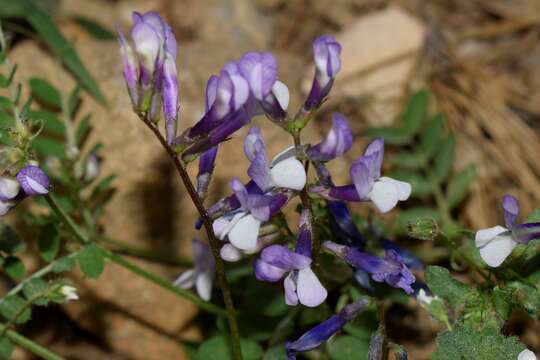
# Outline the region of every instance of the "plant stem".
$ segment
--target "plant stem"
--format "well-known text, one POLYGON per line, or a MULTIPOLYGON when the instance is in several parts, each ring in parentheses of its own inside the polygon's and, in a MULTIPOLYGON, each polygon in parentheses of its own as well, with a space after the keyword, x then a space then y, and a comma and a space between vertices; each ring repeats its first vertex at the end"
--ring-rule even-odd
MULTIPOLYGON (((144 278, 149 281, 165 289, 190 301, 199 306, 203 309, 219 316, 225 316, 226 314, 224 310, 217 306, 209 302, 204 301, 192 293, 186 290, 177 288, 170 284, 168 280, 163 279, 151 273, 128 261, 106 249, 102 249, 105 255, 112 261, 133 273, 144 278)), ((59 206, 56 199, 53 194, 49 193, 45 197, 51 207, 74 234, 80 242, 84 244, 89 243, 89 239, 78 226, 59 206)))
POLYGON ((156 126, 141 115, 141 119, 154 134, 174 164, 191 199, 203 221, 204 226, 209 240, 216 266, 216 273, 218 282, 226 308, 231 338, 232 348, 232 355, 235 360, 242 360, 242 356, 240 344, 240 338, 238 326, 236 319, 236 313, 232 299, 230 289, 225 274, 224 263, 220 255, 220 244, 214 233, 211 219, 207 212, 201 199, 198 195, 196 190, 183 164, 174 150, 169 145, 156 126))
POLYGON ((0 324, 0 331, 5 332, 5 336, 14 343, 22 347, 36 355, 46 360, 63 360, 65 359, 36 343, 12 330, 7 329, 5 325, 0 324))

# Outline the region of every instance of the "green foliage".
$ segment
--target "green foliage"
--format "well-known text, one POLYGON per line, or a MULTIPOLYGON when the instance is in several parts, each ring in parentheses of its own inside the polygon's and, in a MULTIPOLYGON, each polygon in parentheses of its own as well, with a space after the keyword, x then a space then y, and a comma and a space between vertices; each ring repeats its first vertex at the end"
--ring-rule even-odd
POLYGON ((361 340, 356 337, 350 336, 340 336, 334 340, 327 343, 328 352, 332 360, 344 360, 355 359, 362 360, 367 359, 367 355, 369 350, 369 340, 361 340))
POLYGON ((23 262, 18 258, 13 256, 8 256, 10 257, 5 258, 2 264, 2 266, 4 270, 8 275, 14 279, 18 280, 22 278, 24 275, 25 271, 25 267, 23 262))
POLYGON ((11 227, 3 223, 0 223, 0 251, 10 255, 13 255, 25 250, 26 245, 19 237, 11 227))
POLYGON ((426 271, 426 278, 427 284, 432 292, 436 295, 446 300, 452 307, 456 307, 463 303, 467 297, 471 295, 474 290, 467 285, 453 278, 447 269, 437 266, 429 266, 426 271))
POLYGON ((431 217, 421 217, 409 221, 408 228, 408 233, 410 237, 415 238, 421 240, 427 240, 432 241, 439 235, 439 231, 437 221, 431 217))
POLYGON ((84 29, 88 33, 98 40, 116 40, 116 35, 99 23, 92 19, 77 15, 73 17, 76 23, 84 29))
POLYGON ((15 319, 15 324, 21 324, 27 322, 31 317, 31 309, 28 305, 27 301, 21 297, 16 295, 11 295, 4 298, 2 302, 0 302, 0 313, 5 319, 9 321, 15 319))
POLYGON ((102 273, 104 269, 105 263, 105 255, 99 247, 94 244, 89 244, 84 247, 79 253, 79 264, 82 271, 87 277, 92 278, 98 278, 102 273))
POLYGON ((13 345, 9 339, 5 336, 0 338, 0 359, 10 359, 13 351, 13 345))
POLYGON ((286 360, 285 344, 282 343, 271 347, 271 348, 267 350, 262 359, 263 360, 286 360))
POLYGON ((56 223, 49 223, 43 227, 40 234, 38 238, 38 246, 39 252, 41 256, 45 261, 50 262, 54 260, 58 253, 60 245, 60 240, 58 231, 56 223))
POLYGON ((24 283, 23 289, 23 293, 26 299, 33 302, 36 306, 37 305, 43 306, 48 304, 49 299, 45 296, 47 292, 49 287, 47 283, 41 278, 37 277, 38 278, 33 278, 24 283))
POLYGON ((61 103, 62 101, 61 96, 54 86, 47 81, 40 78, 34 77, 29 80, 29 85, 31 89, 33 97, 40 102, 47 106, 54 107, 52 108, 60 109, 62 105, 61 103))
POLYGON ((76 52, 70 44, 59 31, 57 27, 46 12, 41 9, 34 0, 19 0, 15 1, 9 0, 0 0, 0 17, 15 17, 24 18, 33 27, 55 55, 74 75, 84 88, 90 92, 97 100, 104 104, 106 103, 105 99, 97 84, 87 71, 76 52))
POLYGON ((56 260, 53 265, 52 270, 53 273, 57 273, 68 272, 73 270, 76 264, 76 262, 72 257, 68 256, 64 256, 56 260))
POLYGON ((512 337, 506 337, 499 333, 497 329, 491 328, 486 328, 481 331, 477 331, 464 326, 460 326, 451 331, 447 331, 440 334, 437 339, 437 348, 432 357, 433 360, 474 360, 481 359, 500 360, 517 359, 518 354, 524 349, 524 346, 518 342, 516 338, 512 337))
POLYGON ((456 206, 464 199, 471 184, 475 176, 476 172, 476 167, 472 164, 467 166, 456 174, 449 180, 448 185, 446 191, 446 196, 449 208, 452 208, 456 206))
MULTIPOLYGON (((230 347, 227 339, 222 336, 215 336, 202 343, 197 352, 196 360, 211 359, 230 360, 232 359, 230 347)), ((263 356, 263 351, 259 344, 252 340, 241 339, 241 344, 242 356, 244 360, 258 360, 263 356)))

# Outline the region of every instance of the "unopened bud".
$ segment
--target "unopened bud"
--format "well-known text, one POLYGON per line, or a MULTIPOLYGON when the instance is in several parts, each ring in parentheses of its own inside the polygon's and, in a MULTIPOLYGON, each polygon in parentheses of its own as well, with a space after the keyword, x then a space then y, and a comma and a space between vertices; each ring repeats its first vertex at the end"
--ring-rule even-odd
POLYGON ((434 240, 439 234, 439 228, 437 222, 433 218, 426 217, 422 218, 419 218, 409 221, 408 226, 408 235, 411 237, 422 240, 434 240))

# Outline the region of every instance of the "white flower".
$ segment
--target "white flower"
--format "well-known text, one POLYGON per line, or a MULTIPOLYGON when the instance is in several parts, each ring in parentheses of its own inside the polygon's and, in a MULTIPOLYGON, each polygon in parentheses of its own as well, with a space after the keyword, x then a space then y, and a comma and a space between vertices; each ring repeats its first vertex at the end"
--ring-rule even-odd
POLYGON ((537 358, 534 353, 530 350, 528 349, 526 349, 519 353, 517 360, 537 360, 537 358))
POLYGON ((422 306, 429 305, 436 297, 431 296, 427 295, 427 294, 424 289, 420 289, 417 296, 417 300, 419 301, 422 306))
POLYGON ((482 258, 490 267, 499 267, 509 255, 517 244, 513 239, 509 230, 504 227, 498 225, 491 228, 479 230, 475 236, 475 244, 479 251, 482 258))
POLYGON ((77 289, 75 287, 67 285, 63 285, 59 290, 60 293, 64 296, 66 301, 77 300, 79 299, 79 297, 76 292, 77 289))

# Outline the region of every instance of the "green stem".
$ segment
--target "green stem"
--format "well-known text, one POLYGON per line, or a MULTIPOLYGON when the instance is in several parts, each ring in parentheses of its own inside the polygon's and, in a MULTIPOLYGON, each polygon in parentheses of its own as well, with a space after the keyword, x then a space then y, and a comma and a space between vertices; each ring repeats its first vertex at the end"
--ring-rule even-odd
POLYGON ((139 117, 154 134, 162 146, 173 163, 185 187, 203 222, 204 227, 206 231, 213 256, 215 262, 218 286, 220 288, 227 313, 227 318, 229 326, 233 359, 238 360, 242 360, 242 356, 240 344, 240 336, 236 316, 236 311, 233 303, 230 289, 226 277, 224 263, 220 255, 220 242, 215 235, 212 224, 213 222, 195 188, 184 165, 180 160, 177 153, 167 142, 156 125, 151 122, 143 115, 139 117))
POLYGON ((120 253, 150 261, 162 264, 186 267, 191 267, 193 264, 191 260, 184 258, 175 256, 169 252, 156 251, 143 247, 136 246, 114 239, 103 236, 98 236, 98 240, 106 244, 109 244, 115 252, 120 253))
MULTIPOLYGON (((130 271, 163 288, 192 302, 205 310, 220 316, 225 316, 225 311, 209 302, 205 302, 192 293, 183 289, 180 289, 173 286, 168 281, 148 272, 147 271, 115 254, 108 250, 102 249, 108 258, 130 271)), ((45 197, 50 206, 74 234, 80 242, 84 244, 89 243, 89 238, 69 216, 69 215, 62 210, 53 194, 49 193, 45 197)))
POLYGON ((162 288, 179 295, 187 299, 201 308, 209 312, 218 316, 227 316, 227 312, 223 309, 211 303, 202 300, 191 292, 171 285, 169 281, 163 279, 139 267, 126 259, 107 250, 103 249, 107 258, 113 262, 123 267, 133 273, 153 283, 162 288))
POLYGON ((65 359, 38 344, 23 336, 12 330, 7 329, 5 325, 0 324, 0 331, 5 332, 5 336, 14 343, 24 348, 34 354, 46 360, 63 360, 65 359))

